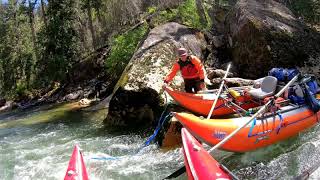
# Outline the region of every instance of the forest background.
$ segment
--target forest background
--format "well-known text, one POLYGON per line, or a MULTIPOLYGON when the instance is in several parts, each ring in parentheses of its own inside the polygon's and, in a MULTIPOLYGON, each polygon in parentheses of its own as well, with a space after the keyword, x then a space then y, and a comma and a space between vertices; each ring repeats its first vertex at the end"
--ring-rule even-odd
MULTIPOLYGON (((72 78, 69 72, 80 62, 92 60, 92 54, 104 48, 109 50, 107 55, 103 57, 105 72, 119 76, 135 51, 138 44, 148 32, 153 27, 179 18, 182 23, 188 26, 202 30, 209 29, 212 24, 206 13, 216 6, 222 6, 227 7, 237 1, 234 0, 119 0, 0 0, 0 97, 11 99, 23 96, 33 96, 43 89, 53 86, 53 82, 64 83, 70 82, 72 78), (147 21, 150 16, 156 16, 151 23, 147 21)), ((311 25, 319 25, 320 17, 320 2, 316 0, 278 0, 285 4, 299 17, 311 25)))

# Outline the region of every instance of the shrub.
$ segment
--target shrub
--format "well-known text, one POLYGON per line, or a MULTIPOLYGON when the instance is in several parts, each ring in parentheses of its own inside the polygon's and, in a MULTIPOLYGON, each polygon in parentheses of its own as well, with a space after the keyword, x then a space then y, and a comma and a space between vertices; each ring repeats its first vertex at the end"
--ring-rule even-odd
POLYGON ((115 73, 121 73, 131 58, 135 51, 138 44, 141 40, 147 31, 148 28, 146 24, 145 24, 140 27, 134 30, 128 32, 124 34, 119 35, 112 40, 112 46, 110 54, 107 58, 106 60, 106 64, 107 72, 110 73, 115 71, 115 73))

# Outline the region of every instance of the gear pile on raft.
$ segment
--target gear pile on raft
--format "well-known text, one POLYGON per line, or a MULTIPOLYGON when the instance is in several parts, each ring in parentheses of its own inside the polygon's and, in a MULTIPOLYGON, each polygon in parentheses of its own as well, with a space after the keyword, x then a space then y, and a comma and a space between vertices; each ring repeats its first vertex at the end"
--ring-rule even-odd
POLYGON ((167 177, 168 179, 176 177, 186 171, 189 179, 200 179, 204 175, 210 179, 224 178, 225 179, 238 179, 226 168, 217 162, 213 158, 209 153, 218 148, 224 150, 235 152, 244 152, 251 151, 274 144, 293 136, 300 132, 316 125, 320 119, 320 92, 315 76, 308 74, 302 74, 296 69, 274 68, 269 71, 268 76, 255 80, 253 85, 249 86, 229 88, 222 82, 220 90, 211 90, 199 91, 195 94, 188 93, 174 90, 167 86, 163 88, 173 99, 177 103, 193 113, 177 112, 171 113, 183 126, 181 133, 185 160, 185 166, 167 177), (206 151, 197 140, 213 146, 210 150, 206 151))

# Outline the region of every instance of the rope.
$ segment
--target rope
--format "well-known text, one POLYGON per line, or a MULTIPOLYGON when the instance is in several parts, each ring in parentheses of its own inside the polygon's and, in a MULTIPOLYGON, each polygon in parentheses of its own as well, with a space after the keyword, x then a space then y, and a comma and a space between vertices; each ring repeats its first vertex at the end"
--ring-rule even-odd
MULTIPOLYGON (((158 121, 158 123, 156 129, 155 128, 154 132, 140 148, 134 153, 130 156, 134 156, 138 154, 141 150, 147 146, 149 146, 151 143, 155 138, 158 134, 158 133, 163 126, 166 121, 172 117, 172 113, 170 113, 166 115, 167 109, 170 104, 171 103, 167 103, 167 96, 165 92, 165 100, 166 104, 165 108, 160 117, 158 121)), ((90 159, 99 160, 118 160, 126 156, 115 157, 109 156, 111 157, 94 157, 90 159)))
MULTIPOLYGON (((242 113, 240 112, 241 108, 240 110, 237 106, 234 105, 230 102, 225 102, 228 104, 225 106, 233 110, 238 116, 243 117, 242 113)), ((248 112, 247 110, 246 113, 248 112)))
POLYGON ((170 105, 167 100, 167 94, 165 93, 164 92, 165 96, 165 101, 166 105, 164 110, 161 115, 159 121, 158 119, 158 124, 155 130, 154 129, 154 133, 150 136, 146 142, 145 142, 143 147, 145 147, 149 145, 150 145, 150 144, 155 138, 160 130, 163 126, 167 119, 171 118, 172 116, 172 114, 170 113, 163 118, 166 113, 168 106, 170 105))
MULTIPOLYGON (((170 113, 163 118, 164 115, 166 111, 166 107, 162 114, 161 118, 159 119, 158 124, 154 132, 140 148, 130 156, 134 156, 136 155, 144 148, 150 145, 151 143, 155 138, 158 134, 158 133, 163 126, 166 121, 166 120, 171 119, 172 115, 172 113, 170 113)), ((111 157, 94 157, 90 159, 99 160, 118 160, 125 157, 126 156, 115 157, 109 156, 111 157)))
MULTIPOLYGON (((224 105, 225 107, 225 103, 222 104, 214 108, 214 110, 216 110, 223 107, 224 105)), ((227 106, 226 105, 226 107, 227 107, 227 106)))
POLYGON ((94 157, 90 159, 97 160, 117 160, 123 157, 94 157))
POLYGON ((231 108, 233 112, 234 112, 241 117, 243 117, 241 113, 238 108, 234 108, 234 106, 233 105, 229 103, 226 107, 230 108, 230 110, 231 108))
POLYGON ((153 134, 153 135, 150 136, 146 142, 145 142, 143 147, 145 147, 149 145, 150 145, 150 144, 155 138, 160 130, 163 126, 167 119, 170 119, 172 117, 172 113, 170 113, 163 119, 160 118, 158 122, 158 125, 155 130, 153 134))
POLYGON ((256 119, 255 117, 250 128, 248 135, 248 137, 251 137, 252 136, 252 132, 254 127, 256 124, 256 119))
POLYGON ((277 112, 277 116, 278 115, 280 119, 280 123, 278 127, 277 128, 277 134, 278 134, 281 128, 283 122, 283 118, 281 114, 279 113, 281 112, 277 112))

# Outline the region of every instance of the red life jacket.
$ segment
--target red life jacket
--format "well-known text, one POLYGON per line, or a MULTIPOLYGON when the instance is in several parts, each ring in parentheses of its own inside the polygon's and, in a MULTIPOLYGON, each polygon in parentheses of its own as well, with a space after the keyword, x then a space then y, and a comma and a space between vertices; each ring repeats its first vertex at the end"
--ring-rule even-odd
POLYGON ((193 78, 197 77, 198 75, 198 71, 193 63, 192 64, 191 58, 192 57, 188 56, 186 61, 182 61, 181 59, 178 60, 178 64, 179 64, 182 77, 186 79, 193 78))

